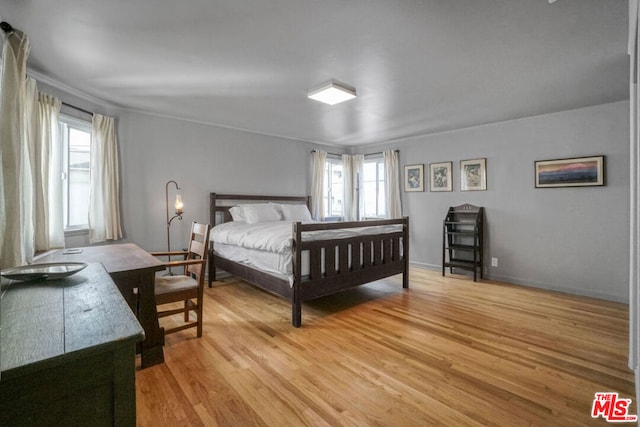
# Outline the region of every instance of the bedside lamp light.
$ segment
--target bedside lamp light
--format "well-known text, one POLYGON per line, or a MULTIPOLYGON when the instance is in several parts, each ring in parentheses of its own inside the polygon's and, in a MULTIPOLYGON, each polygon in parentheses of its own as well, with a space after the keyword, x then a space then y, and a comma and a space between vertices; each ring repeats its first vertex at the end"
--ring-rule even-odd
MULTIPOLYGON (((181 190, 176 181, 171 180, 166 183, 165 190, 166 217, 167 221, 167 252, 171 252, 170 245, 170 230, 171 222, 175 219, 182 220, 183 209, 184 205, 180 193, 177 193, 174 205, 175 213, 171 218, 169 217, 168 192, 169 184, 173 183, 177 190, 181 190)), ((171 262, 171 257, 168 255, 168 261, 171 262)), ((171 268, 169 268, 169 274, 172 275, 171 268)))
POLYGON ((183 212, 183 204, 182 199, 180 193, 176 194, 176 199, 174 205, 176 215, 181 215, 183 212))

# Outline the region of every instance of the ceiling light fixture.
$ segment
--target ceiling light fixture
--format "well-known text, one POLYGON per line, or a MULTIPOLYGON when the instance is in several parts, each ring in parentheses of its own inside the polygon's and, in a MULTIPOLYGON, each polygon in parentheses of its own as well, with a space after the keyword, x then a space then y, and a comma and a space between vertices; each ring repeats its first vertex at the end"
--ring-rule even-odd
POLYGON ((328 104, 333 105, 352 99, 356 97, 356 93, 355 89, 336 82, 332 80, 322 85, 315 89, 310 90, 307 94, 308 98, 328 104))

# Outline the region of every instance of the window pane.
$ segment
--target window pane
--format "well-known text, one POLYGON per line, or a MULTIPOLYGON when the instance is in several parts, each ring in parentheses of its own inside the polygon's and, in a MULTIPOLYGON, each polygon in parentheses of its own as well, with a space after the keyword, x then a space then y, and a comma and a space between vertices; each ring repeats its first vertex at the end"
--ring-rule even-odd
POLYGON ((363 169, 363 181, 375 181, 376 179, 376 163, 374 162, 368 162, 364 164, 363 169))
POLYGON ((362 187, 363 185, 364 207, 364 216, 369 217, 376 216, 376 185, 375 181, 363 182, 362 187))
POLYGON ((329 162, 325 162, 324 180, 323 187, 323 195, 324 209, 323 216, 325 217, 329 216, 329 211, 330 207, 329 202, 330 186, 331 188, 330 181, 330 176, 331 176, 330 172, 331 170, 329 162))
POLYGON ((363 213, 365 217, 376 216, 376 162, 365 162, 363 166, 363 175, 361 183, 362 187, 361 196, 363 199, 364 211, 363 213))
POLYGON ((365 162, 363 169, 362 191, 361 195, 364 205, 364 217, 381 217, 385 215, 384 180, 384 164, 382 159, 376 159, 365 162))
POLYGON ((330 216, 342 216, 343 212, 344 189, 343 184, 343 168, 342 164, 333 164, 332 171, 331 196, 332 194, 330 216))
POLYGON ((377 216, 386 216, 386 210, 385 187, 385 183, 384 162, 380 161, 378 164, 378 193, 377 216))
POLYGON ((383 184, 379 186, 378 193, 378 203, 377 216, 386 216, 386 201, 384 187, 384 182, 381 183, 383 184))
POLYGON ((67 153, 67 161, 65 165, 65 174, 67 178, 65 189, 66 227, 71 227, 84 226, 88 224, 88 212, 90 185, 91 135, 89 123, 82 127, 82 124, 76 125, 72 123, 65 123, 62 128, 65 132, 64 138, 65 142, 65 149, 67 153))
POLYGON ((325 162, 325 179, 323 193, 325 203, 324 212, 324 217, 343 216, 343 197, 344 191, 343 184, 344 180, 343 173, 343 167, 341 161, 336 159, 330 159, 325 162))

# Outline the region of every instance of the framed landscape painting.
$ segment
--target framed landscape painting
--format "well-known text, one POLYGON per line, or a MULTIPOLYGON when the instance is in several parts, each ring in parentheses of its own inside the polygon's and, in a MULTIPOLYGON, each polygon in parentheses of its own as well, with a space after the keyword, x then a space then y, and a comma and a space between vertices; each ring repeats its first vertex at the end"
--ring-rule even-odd
POLYGON ((535 161, 535 188, 541 188, 573 187, 592 186, 604 186, 604 156, 589 157, 571 158, 539 161, 535 161))
POLYGON ((424 164, 418 164, 416 165, 405 165, 404 191, 407 192, 420 191, 424 191, 424 164))
POLYGON ((487 189, 486 178, 486 158, 481 158, 482 159, 464 160, 460 161, 460 165, 461 181, 460 186, 461 191, 470 191, 485 190, 487 189))
POLYGON ((452 162, 442 162, 440 163, 433 163, 429 164, 430 181, 430 191, 435 192, 448 191, 452 191, 452 162))

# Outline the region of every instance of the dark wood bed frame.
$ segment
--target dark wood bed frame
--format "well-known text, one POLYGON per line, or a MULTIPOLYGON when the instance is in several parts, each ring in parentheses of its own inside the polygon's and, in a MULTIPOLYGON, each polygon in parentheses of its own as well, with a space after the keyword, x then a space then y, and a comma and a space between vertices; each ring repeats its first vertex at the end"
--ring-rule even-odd
MULTIPOLYGON (((294 327, 300 327, 302 302, 321 297, 397 274, 403 274, 403 288, 409 288, 408 270, 409 248, 409 218, 389 220, 370 220, 354 222, 301 223, 296 221, 292 225, 294 282, 291 286, 288 280, 259 270, 250 266, 223 258, 215 254, 214 243, 210 244, 208 278, 209 288, 216 279, 216 268, 223 270, 269 292, 274 293, 290 300, 292 304, 292 323, 294 327), (303 232, 384 225, 402 224, 402 231, 391 233, 364 235, 349 238, 311 241, 303 241, 301 237, 303 232), (302 277, 301 266, 302 251, 310 251, 310 274, 302 277), (324 254, 338 254, 335 256, 321 256, 324 249, 324 254)), ((232 220, 229 210, 234 204, 268 202, 310 204, 310 197, 239 195, 210 193, 210 225, 215 226, 218 217, 222 214, 222 223, 232 220), (224 206, 217 201, 226 201, 224 206)))

